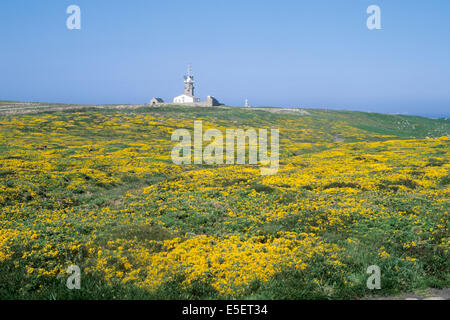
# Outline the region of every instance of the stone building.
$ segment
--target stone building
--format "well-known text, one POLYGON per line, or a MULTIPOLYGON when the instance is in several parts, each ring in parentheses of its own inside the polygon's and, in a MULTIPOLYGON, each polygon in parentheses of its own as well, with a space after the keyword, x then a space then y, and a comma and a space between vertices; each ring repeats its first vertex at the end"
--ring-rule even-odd
POLYGON ((211 106, 217 106, 222 105, 217 99, 212 96, 207 96, 204 103, 206 104, 204 105, 211 106))
POLYGON ((152 98, 150 102, 151 103, 149 104, 153 106, 159 104, 163 104, 164 102, 165 101, 161 98, 152 98))

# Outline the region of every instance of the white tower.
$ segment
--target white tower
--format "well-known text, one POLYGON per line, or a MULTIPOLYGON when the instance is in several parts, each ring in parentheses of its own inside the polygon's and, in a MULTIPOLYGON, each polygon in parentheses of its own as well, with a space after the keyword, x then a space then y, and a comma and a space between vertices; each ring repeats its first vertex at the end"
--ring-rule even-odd
POLYGON ((245 107, 249 107, 248 100, 249 99, 245 99, 245 107))
POLYGON ((184 94, 188 95, 189 96, 194 96, 194 78, 191 72, 191 64, 188 64, 188 71, 186 75, 184 77, 184 84, 185 82, 184 89, 184 94))

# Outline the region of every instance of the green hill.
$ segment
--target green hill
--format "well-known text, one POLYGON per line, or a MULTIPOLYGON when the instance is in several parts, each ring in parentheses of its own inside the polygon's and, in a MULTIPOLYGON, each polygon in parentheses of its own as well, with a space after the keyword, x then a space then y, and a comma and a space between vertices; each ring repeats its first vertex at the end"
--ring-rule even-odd
POLYGON ((197 108, 178 106, 112 105, 108 106, 4 103, 0 107, 0 299, 205 299, 226 298, 271 299, 352 299, 374 294, 387 295, 431 287, 448 287, 449 253, 448 218, 450 169, 449 120, 345 111, 302 109, 215 107, 197 108), (225 135, 226 129, 279 128, 280 145, 279 170, 273 175, 261 175, 262 164, 175 164, 170 155, 176 143, 170 140, 175 129, 186 129, 192 134, 194 121, 202 120, 203 128, 215 128, 225 135), (67 290, 67 268, 72 265, 80 266, 82 290, 67 290), (381 271, 381 289, 374 292, 367 287, 367 267, 377 265, 381 271))

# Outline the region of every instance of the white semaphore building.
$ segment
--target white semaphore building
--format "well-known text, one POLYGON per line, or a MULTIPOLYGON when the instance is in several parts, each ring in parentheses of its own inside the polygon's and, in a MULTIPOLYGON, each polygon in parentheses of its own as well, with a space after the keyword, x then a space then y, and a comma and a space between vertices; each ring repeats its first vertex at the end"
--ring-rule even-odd
POLYGON ((154 98, 150 101, 150 105, 154 106, 163 105, 177 105, 200 106, 205 107, 216 106, 221 105, 219 101, 212 96, 208 96, 204 102, 201 102, 200 99, 194 96, 194 78, 191 71, 191 67, 189 63, 187 73, 184 77, 184 93, 173 98, 173 103, 166 103, 160 98, 154 98))
POLYGON ((192 74, 191 73, 191 67, 189 64, 188 69, 188 73, 184 77, 184 94, 175 97, 173 100, 174 103, 195 103, 200 102, 200 99, 194 96, 194 78, 192 74))

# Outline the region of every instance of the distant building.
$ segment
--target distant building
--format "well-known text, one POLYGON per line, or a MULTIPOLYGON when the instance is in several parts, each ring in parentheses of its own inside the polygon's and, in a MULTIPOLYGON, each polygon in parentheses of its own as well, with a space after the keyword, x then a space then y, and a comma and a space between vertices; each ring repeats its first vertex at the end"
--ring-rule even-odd
POLYGON ((184 77, 184 94, 175 97, 173 100, 174 103, 182 103, 180 104, 187 103, 195 103, 200 102, 200 99, 194 96, 194 78, 192 74, 191 73, 191 67, 189 64, 188 69, 188 73, 184 77))
POLYGON ((200 99, 190 95, 184 94, 178 96, 173 99, 173 102, 178 104, 189 103, 195 103, 200 102, 200 99))
POLYGON ((212 96, 207 96, 205 100, 205 104, 209 105, 210 106, 218 106, 222 104, 217 100, 217 99, 212 96))
POLYGON ((214 106, 218 106, 222 104, 216 99, 212 96, 208 96, 204 102, 200 102, 200 98, 195 97, 194 92, 195 87, 194 86, 194 78, 191 72, 191 67, 192 66, 188 65, 188 73, 184 77, 184 93, 180 95, 173 98, 173 103, 166 103, 160 98, 154 98, 150 101, 150 105, 154 106, 163 105, 177 105, 200 106, 205 107, 214 106))
POLYGON ((249 107, 248 99, 245 99, 245 107, 249 107))
POLYGON ((164 103, 164 100, 160 98, 152 98, 150 102, 150 105, 154 106, 155 105, 164 103))

